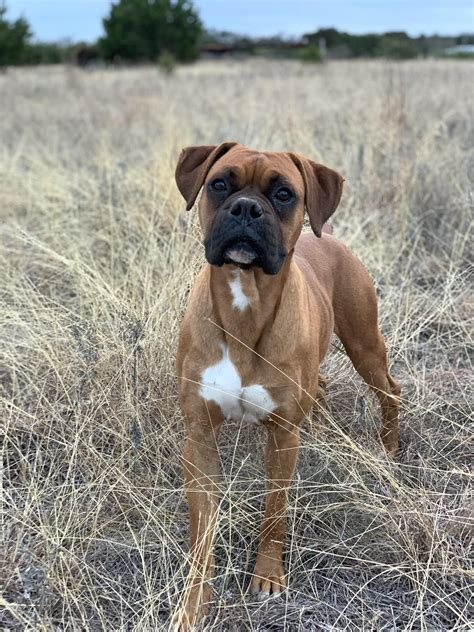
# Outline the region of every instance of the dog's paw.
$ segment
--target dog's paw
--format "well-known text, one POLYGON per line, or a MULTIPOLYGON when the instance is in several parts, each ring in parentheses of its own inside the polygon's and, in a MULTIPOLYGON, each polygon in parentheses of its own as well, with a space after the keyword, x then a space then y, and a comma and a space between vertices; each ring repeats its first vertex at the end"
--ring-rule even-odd
POLYGON ((171 632, 189 632, 194 629, 210 611, 210 605, 212 597, 212 589, 207 583, 201 587, 193 587, 186 597, 184 601, 173 615, 170 627, 171 632))
POLYGON ((286 587, 286 582, 284 569, 282 563, 264 558, 257 562, 251 582, 250 588, 252 593, 258 593, 263 596, 267 596, 281 593, 286 587))

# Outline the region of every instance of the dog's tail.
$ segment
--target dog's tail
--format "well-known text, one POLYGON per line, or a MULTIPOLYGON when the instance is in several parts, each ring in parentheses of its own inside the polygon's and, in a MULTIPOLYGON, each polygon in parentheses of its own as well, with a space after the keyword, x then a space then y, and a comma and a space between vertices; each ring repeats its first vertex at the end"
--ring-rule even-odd
POLYGON ((325 233, 332 235, 333 233, 333 228, 331 224, 327 223, 325 223, 322 228, 322 232, 325 233))

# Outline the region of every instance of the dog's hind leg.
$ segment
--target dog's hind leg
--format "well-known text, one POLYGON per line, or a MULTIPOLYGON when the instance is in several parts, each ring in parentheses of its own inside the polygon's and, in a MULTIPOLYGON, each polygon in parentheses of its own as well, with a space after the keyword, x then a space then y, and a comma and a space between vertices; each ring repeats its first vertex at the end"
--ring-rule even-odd
POLYGON ((392 456, 398 451, 398 415, 400 403, 400 386, 389 373, 385 342, 378 326, 376 293, 371 280, 367 274, 366 282, 358 288, 357 297, 352 295, 350 300, 338 305, 335 310, 335 329, 349 356, 356 370, 375 393, 379 400, 382 412, 382 422, 380 432, 380 437, 387 452, 392 456))
POLYGON ((388 369, 385 344, 382 336, 379 332, 374 343, 373 338, 365 345, 359 341, 346 343, 342 341, 351 360, 356 370, 375 393, 379 400, 382 412, 382 422, 380 432, 380 437, 387 452, 392 456, 398 451, 398 415, 400 400, 400 386, 393 378, 388 369))

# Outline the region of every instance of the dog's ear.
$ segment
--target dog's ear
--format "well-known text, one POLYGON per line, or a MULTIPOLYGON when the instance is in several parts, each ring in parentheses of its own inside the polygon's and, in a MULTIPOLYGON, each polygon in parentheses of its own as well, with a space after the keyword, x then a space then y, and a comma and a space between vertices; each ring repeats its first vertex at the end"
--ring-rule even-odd
POLYGON ((309 216, 312 229, 316 236, 321 237, 322 230, 323 226, 334 212, 338 206, 342 193, 344 178, 335 171, 323 165, 314 162, 299 154, 290 153, 290 157, 299 170, 303 178, 305 187, 305 206, 309 216))
POLYGON ((179 157, 175 173, 175 177, 178 188, 180 192, 186 201, 186 210, 190 210, 193 206, 210 169, 215 162, 237 144, 236 142, 225 142, 219 145, 209 145, 191 146, 183 149, 179 157))

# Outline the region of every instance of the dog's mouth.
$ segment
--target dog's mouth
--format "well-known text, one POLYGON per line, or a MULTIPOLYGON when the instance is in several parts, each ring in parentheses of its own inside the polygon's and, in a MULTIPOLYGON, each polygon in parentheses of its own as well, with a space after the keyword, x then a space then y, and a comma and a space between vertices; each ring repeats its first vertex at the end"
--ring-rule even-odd
POLYGON ((259 256, 254 246, 246 240, 239 240, 226 249, 224 253, 224 261, 227 263, 233 263, 239 265, 247 266, 256 262, 259 256))
POLYGON ((276 274, 280 269, 287 254, 286 250, 281 242, 280 235, 269 231, 267 235, 260 235, 249 230, 234 232, 225 239, 225 230, 219 230, 219 224, 216 229, 212 230, 204 242, 207 261, 212 265, 219 266, 230 264, 245 270, 257 267, 261 268, 265 274, 276 274))

